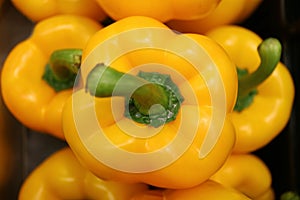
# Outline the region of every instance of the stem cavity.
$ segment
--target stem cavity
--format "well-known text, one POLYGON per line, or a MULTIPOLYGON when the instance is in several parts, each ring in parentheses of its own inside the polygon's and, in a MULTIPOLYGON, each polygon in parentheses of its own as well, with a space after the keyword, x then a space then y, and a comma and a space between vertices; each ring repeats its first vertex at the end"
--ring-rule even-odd
POLYGON ((92 95, 98 97, 102 97, 121 96, 125 97, 125 116, 137 122, 157 127, 167 122, 169 122, 175 119, 180 107, 180 105, 183 99, 176 85, 174 84, 169 75, 162 74, 154 72, 141 72, 136 76, 120 72, 101 63, 95 66, 88 76, 86 84, 86 90, 92 95))
POLYGON ((64 49, 62 50, 58 50, 53 52, 50 57, 49 61, 46 65, 45 67, 45 71, 42 77, 56 92, 67 89, 72 88, 74 85, 77 74, 81 64, 82 49, 64 49))

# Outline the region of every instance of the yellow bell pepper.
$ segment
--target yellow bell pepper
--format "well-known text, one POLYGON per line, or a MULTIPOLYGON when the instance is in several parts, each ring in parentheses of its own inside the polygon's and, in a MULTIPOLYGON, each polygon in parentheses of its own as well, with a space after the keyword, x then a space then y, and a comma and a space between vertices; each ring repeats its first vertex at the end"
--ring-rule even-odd
POLYGON ((4 102, 12 114, 23 124, 29 128, 39 132, 43 132, 51 134, 63 140, 64 138, 61 121, 61 117, 62 109, 66 100, 72 93, 73 82, 71 88, 57 91, 42 78, 51 54, 58 49, 73 48, 83 48, 86 44, 87 40, 97 31, 102 28, 97 22, 87 17, 71 15, 58 15, 39 22, 35 27, 31 35, 26 39, 15 46, 8 55, 2 68, 1 83, 2 94, 4 102))
POLYGON ((37 200, 46 199, 50 200, 73 199, 90 199, 113 200, 127 200, 137 193, 148 189, 148 186, 144 184, 128 184, 117 182, 103 180, 95 176, 80 164, 70 149, 67 147, 56 152, 50 156, 33 170, 24 181, 19 192, 19 200, 37 200))
POLYGON ((276 199, 275 194, 273 188, 269 188, 265 193, 255 198, 255 200, 272 200, 276 199))
POLYGON ((210 178, 213 180, 227 187, 231 187, 241 192, 250 198, 255 200, 260 199, 270 200, 275 199, 272 188, 272 176, 270 171, 267 165, 257 156, 253 154, 232 154, 218 172, 217 172, 210 178))
POLYGON ((46 0, 48 1, 40 0, 11 0, 14 6, 25 16, 32 21, 37 22, 56 15, 65 14, 71 14, 89 17, 95 20, 100 21, 104 20, 107 15, 95 0, 46 0))
POLYGON ((207 15, 215 9, 218 4, 219 4, 220 0, 166 0, 162 1, 158 0, 148 0, 144 1, 136 0, 122 0, 124 1, 116 0, 96 0, 106 13, 115 20, 117 20, 131 16, 145 16, 154 18, 160 21, 165 22, 172 19, 180 19, 184 20, 202 18, 207 15))
POLYGON ((251 199, 233 188, 227 187, 221 184, 211 180, 207 180, 207 181, 197 186, 191 188, 174 190, 168 189, 169 190, 158 189, 141 192, 141 193, 136 195, 129 200, 186 200, 204 199, 215 200, 249 200, 251 199))
POLYGON ((238 0, 240 1, 232 0, 222 0, 214 10, 210 14, 205 17, 200 19, 188 20, 171 20, 166 24, 173 29, 184 33, 189 32, 195 33, 199 33, 203 34, 211 29, 215 28, 222 25, 238 24, 244 21, 253 14, 252 13, 258 8, 262 1, 263 0, 238 0))
MULTIPOLYGON (((251 152, 259 149, 265 146, 281 132, 288 122, 291 112, 294 99, 294 86, 292 78, 288 69, 283 63, 279 62, 269 74, 262 67, 259 71, 259 66, 267 64, 266 62, 280 58, 280 54, 277 55, 275 59, 270 54, 270 60, 262 61, 259 55, 257 49, 262 40, 257 34, 250 30, 239 26, 229 25, 215 28, 205 34, 216 41, 223 47, 239 69, 240 73, 247 69, 249 73, 248 79, 248 83, 239 80, 239 97, 241 100, 248 95, 249 99, 247 106, 241 107, 238 100, 234 112, 229 114, 236 130, 237 136, 234 152, 251 152), (249 81, 250 74, 253 74, 252 81, 249 81)), ((242 73, 239 79, 243 79, 242 73)))
POLYGON ((118 21, 98 31, 89 41, 83 52, 81 71, 84 88, 76 91, 66 104, 63 113, 63 127, 66 140, 81 162, 96 175, 105 179, 129 182, 144 182, 155 186, 169 188, 183 188, 195 186, 206 180, 220 168, 230 153, 235 141, 235 132, 226 114, 231 112, 235 104, 237 91, 237 76, 234 64, 220 46, 206 36, 194 34, 178 35, 162 23, 152 18, 141 16, 133 16, 118 21), (197 70, 198 65, 203 68, 203 73, 197 70), (215 91, 220 85, 224 86, 219 90, 215 91), (131 92, 133 98, 128 98, 131 92), (218 98, 214 96, 224 94, 218 98), (102 79, 98 80, 103 73, 102 79), (216 105, 215 100, 220 104, 216 105), (143 86, 137 89, 142 84, 143 86))

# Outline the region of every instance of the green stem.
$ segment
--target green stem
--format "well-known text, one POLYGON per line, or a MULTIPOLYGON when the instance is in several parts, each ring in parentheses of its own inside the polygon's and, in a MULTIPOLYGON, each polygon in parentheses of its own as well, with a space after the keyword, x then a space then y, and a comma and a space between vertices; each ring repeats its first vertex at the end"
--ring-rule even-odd
POLYGON ((239 83, 238 93, 241 96, 248 94, 251 90, 255 88, 271 75, 280 60, 281 54, 281 45, 279 41, 277 39, 273 38, 268 38, 261 43, 258 48, 258 52, 261 60, 261 62, 257 70, 250 74, 240 77, 238 81, 239 83))
POLYGON ((291 191, 289 191, 284 193, 280 196, 280 200, 300 200, 300 196, 295 192, 291 191))
POLYGON ((92 95, 99 97, 124 96, 129 101, 126 101, 128 112, 127 116, 131 116, 136 121, 147 124, 151 124, 154 126, 158 126, 167 121, 173 120, 178 112, 179 106, 173 106, 178 104, 182 99, 176 88, 174 89, 174 83, 168 84, 171 82, 169 75, 151 74, 143 72, 141 76, 152 76, 148 80, 144 78, 120 72, 103 64, 97 64, 88 75, 86 85, 86 90, 92 95), (153 77, 165 81, 160 84, 150 81, 153 77), (166 87, 162 85, 167 84, 172 85, 168 88, 166 87), (178 98, 173 98, 174 94, 180 97, 178 98), (145 116, 139 119, 139 115, 145 116), (149 119, 154 116, 155 116, 155 119, 149 119), (133 107, 129 107, 132 103, 133 107), (171 91, 169 88, 172 87, 171 91))
POLYGON ((59 79, 63 80, 67 79, 74 74, 77 74, 81 63, 82 50, 80 49, 63 49, 65 50, 61 50, 53 52, 50 58, 49 63, 54 73, 57 77, 59 79))
MULTIPOLYGON (((282 48, 280 43, 278 39, 272 38, 268 38, 263 41, 258 47, 258 51, 260 58, 261 62, 257 70, 251 73, 244 72, 238 76, 238 96, 237 103, 235 109, 237 111, 241 111, 252 103, 253 99, 257 92, 257 87, 269 77, 272 73, 280 60, 281 56, 281 52, 282 48)), ((239 69, 238 71, 240 72, 243 70, 239 69)))
POLYGON ((82 50, 80 49, 61 49, 63 50, 58 50, 53 52, 51 55, 49 60, 45 67, 45 71, 42 78, 52 87, 57 91, 60 91, 66 89, 72 88, 74 84, 78 71, 80 67, 81 63, 82 50))
POLYGON ((127 97, 130 95, 135 101, 139 109, 142 114, 149 114, 149 111, 152 105, 159 104, 166 108, 168 105, 168 97, 161 86, 152 83, 146 80, 139 77, 124 73, 118 71, 110 67, 108 67, 102 64, 98 64, 89 74, 87 81, 87 87, 90 93, 95 96, 99 97, 122 96, 127 97))

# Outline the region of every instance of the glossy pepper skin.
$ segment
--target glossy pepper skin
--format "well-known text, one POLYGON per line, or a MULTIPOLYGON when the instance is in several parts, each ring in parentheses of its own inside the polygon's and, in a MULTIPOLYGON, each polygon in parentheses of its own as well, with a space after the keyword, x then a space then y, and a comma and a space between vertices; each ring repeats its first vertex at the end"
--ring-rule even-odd
MULTIPOLYGON (((226 101, 224 125, 219 138, 209 153, 199 159, 199 153, 212 117, 210 96, 203 80, 197 71, 188 63, 179 56, 162 49, 143 48, 135 51, 131 51, 117 58, 112 57, 113 63, 108 62, 110 67, 125 73, 137 67, 143 71, 153 71, 159 73, 170 73, 172 79, 178 87, 185 100, 183 101, 176 119, 157 128, 146 125, 135 123, 129 118, 124 117, 124 99, 119 97, 95 97, 82 89, 77 91, 68 100, 63 112, 63 127, 66 140, 81 162, 96 175, 106 179, 130 182, 144 182, 155 186, 169 188, 183 188, 195 186, 206 180, 219 169, 230 153, 235 141, 235 133, 230 121, 226 118, 226 113, 231 112, 235 103, 237 90, 237 77, 234 65, 220 46, 212 40, 202 35, 176 35, 166 26, 155 19, 141 16, 135 16, 120 20, 98 31, 89 41, 83 52, 83 64, 81 68, 83 83, 86 83, 91 70, 95 69, 93 64, 85 65, 90 62, 89 56, 94 52, 95 48, 114 36, 118 35, 118 42, 112 42, 117 48, 124 49, 126 45, 143 46, 146 41, 148 47, 155 46, 157 29, 168 36, 162 40, 164 44, 174 45, 176 49, 196 55, 186 45, 182 37, 189 39, 202 47, 212 60, 220 74, 224 87, 226 101), (191 144, 176 161, 161 168, 153 170, 134 172, 108 166, 97 157, 101 152, 107 152, 108 156, 112 150, 119 149, 139 154, 147 154, 160 149, 159 159, 155 161, 141 161, 137 159, 127 160, 121 163, 136 162, 133 166, 149 166, 158 165, 163 159, 162 155, 176 157, 176 149, 164 148, 171 142, 173 137, 180 132, 186 134, 194 132, 195 126, 195 138, 191 140, 191 144), (113 147, 109 147, 98 140, 98 128, 94 126, 94 122, 100 126, 103 133, 113 143, 113 147), (130 136, 136 134, 151 133, 151 131, 159 131, 152 137, 143 138, 130 136), (125 33, 132 33, 124 40, 120 39, 125 33), (111 101, 116 101, 118 106, 115 110, 111 101), (192 88, 192 95, 187 92, 192 88), (176 73, 180 74, 183 79, 179 78, 176 73), (76 118, 78 110, 81 114, 76 118), (95 122, 92 114, 96 114, 95 122), (91 115, 88 113, 95 108, 91 115), (156 67, 152 63, 159 63, 156 67), (84 128, 79 131, 78 127, 84 128), (143 30, 142 35, 140 31, 135 30, 143 30), (169 38, 172 43, 168 43, 169 38), (196 112, 199 108, 200 113, 196 112)), ((110 160, 121 160, 125 158, 114 155, 110 160)), ((179 146, 185 146, 188 138, 180 141, 179 146)), ((104 57, 109 58, 109 51, 106 51, 104 57)), ((112 54, 117 50, 110 46, 113 50, 112 54)))
MULTIPOLYGON (((252 152, 266 145, 279 134, 288 122, 291 112, 294 99, 294 84, 289 71, 283 63, 279 62, 275 69, 269 77, 257 87, 257 92, 252 103, 241 111, 234 111, 229 115, 233 123, 236 130, 237 136, 234 152, 252 152)), ((221 45, 239 68, 246 69, 250 72, 252 72, 259 67, 260 59, 257 50, 258 45, 262 42, 262 39, 256 34, 250 30, 239 26, 228 25, 219 27, 207 32, 206 35, 213 39, 221 45)))
POLYGON ((122 1, 116 0, 96 0, 106 13, 111 17, 116 20, 132 16, 145 16, 154 18, 160 21, 165 22, 172 19, 184 19, 182 20, 202 18, 214 10, 218 4, 219 4, 220 0, 169 0, 162 1, 156 0, 147 0, 143 1, 135 0, 126 0, 122 1))
POLYGON ((62 130, 61 117, 62 109, 66 100, 72 93, 72 89, 68 89, 57 92, 45 82, 42 78, 47 63, 52 52, 58 49, 73 48, 83 48, 86 44, 87 40, 97 31, 102 28, 97 22, 89 18, 73 15, 59 15, 44 20, 36 24, 32 33, 29 37, 15 46, 8 55, 2 68, 1 85, 3 98, 4 102, 12 114, 23 124, 27 127, 36 131, 48 133, 60 139, 64 139, 64 135, 62 130))
POLYGON ((129 200, 179 200, 183 199, 188 200, 202 199, 217 200, 249 200, 251 199, 233 188, 227 187, 217 182, 211 180, 207 180, 207 181, 197 186, 191 188, 174 190, 169 189, 167 190, 152 190, 144 191, 136 195, 129 200))
POLYGON ((148 188, 148 186, 144 184, 128 184, 117 182, 102 180, 95 176, 80 164, 70 149, 66 147, 52 154, 32 171, 24 181, 19 192, 19 200, 26 200, 30 199, 32 200, 49 199, 53 200, 68 199, 90 199, 113 200, 127 200, 131 198, 131 196, 148 188))
POLYGON ((198 33, 203 34, 211 29, 215 28, 219 26, 224 25, 238 24, 242 22, 252 15, 259 6, 263 0, 242 0, 238 1, 232 0, 222 0, 214 10, 210 14, 205 17, 200 19, 188 20, 172 20, 166 23, 168 26, 177 31, 185 33, 189 32, 192 33, 198 33))
POLYGON ((56 15, 65 14, 71 14, 83 16, 99 21, 104 20, 106 16, 105 12, 103 10, 95 0, 46 0, 48 1, 40 0, 29 0, 25 1, 21 0, 11 0, 14 6, 24 15, 33 22, 37 22, 56 15))
POLYGON ((272 176, 270 171, 267 165, 257 156, 253 154, 248 153, 246 154, 232 154, 218 172, 217 172, 210 178, 213 180, 227 187, 231 187, 241 192, 250 198, 255 200, 258 199, 263 199, 270 200, 275 199, 274 194, 272 188, 272 176))

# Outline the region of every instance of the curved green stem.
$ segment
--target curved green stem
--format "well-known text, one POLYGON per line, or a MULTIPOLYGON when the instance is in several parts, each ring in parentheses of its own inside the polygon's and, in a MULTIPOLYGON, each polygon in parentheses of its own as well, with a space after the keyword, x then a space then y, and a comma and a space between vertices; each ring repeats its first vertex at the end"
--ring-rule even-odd
POLYGON ((251 90, 255 88, 271 75, 280 60, 281 54, 281 45, 279 41, 277 39, 273 38, 268 38, 261 43, 258 48, 258 52, 261 60, 261 62, 257 70, 250 74, 244 75, 246 76, 241 76, 238 81, 239 84, 238 91, 239 96, 242 96, 248 94, 251 90))
POLYGON ((136 121, 148 124, 152 124, 154 126, 158 126, 167 121, 174 120, 180 106, 174 106, 181 102, 182 98, 172 81, 172 84, 168 75, 154 74, 150 74, 143 72, 138 76, 136 76, 120 72, 103 64, 97 64, 88 75, 86 83, 86 90, 91 94, 98 97, 124 96, 127 100, 126 102, 128 110, 127 116, 129 116, 136 121), (158 82, 148 81, 157 78, 158 82), (164 84, 170 84, 169 88, 164 86, 164 84), (150 76, 149 80, 146 79, 150 76), (161 84, 158 83, 162 80, 161 84), (176 98, 173 97, 175 94, 176 98), (141 115, 144 117, 139 117, 141 115))
POLYGON ((238 95, 237 102, 234 109, 237 111, 241 111, 252 103, 255 95, 257 94, 256 88, 270 76, 276 67, 281 57, 281 52, 282 48, 280 42, 275 38, 268 38, 263 41, 258 47, 258 51, 261 61, 261 62, 257 70, 249 74, 246 70, 238 69, 238 95))
POLYGON ((161 86, 157 85, 139 77, 124 73, 118 71, 110 67, 108 67, 102 64, 99 64, 90 72, 87 79, 87 83, 86 87, 91 94, 98 97, 122 96, 126 97, 130 96, 135 100, 136 104, 139 108, 139 111, 143 114, 149 114, 149 111, 152 105, 159 104, 166 108, 168 105, 168 97, 161 86))
POLYGON ((80 67, 81 63, 82 50, 80 49, 61 49, 63 50, 58 50, 53 52, 51 55, 49 60, 45 67, 45 71, 42 78, 52 87, 57 91, 59 91, 73 87, 78 71, 80 67))
POLYGON ((81 64, 82 50, 80 49, 63 49, 65 50, 60 50, 53 52, 50 58, 49 62, 50 66, 54 73, 57 78, 63 80, 67 79, 74 74, 77 74, 81 64))

